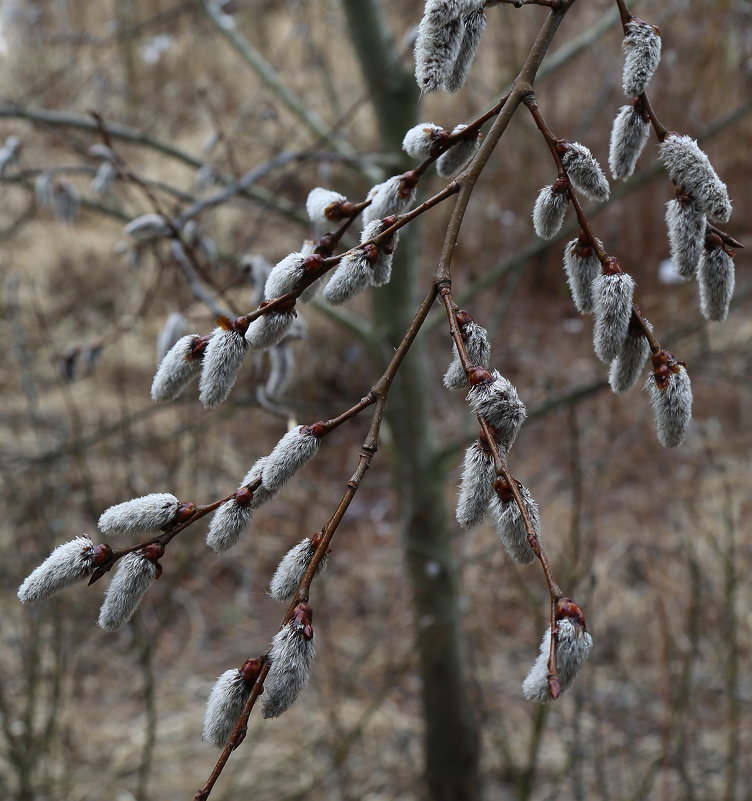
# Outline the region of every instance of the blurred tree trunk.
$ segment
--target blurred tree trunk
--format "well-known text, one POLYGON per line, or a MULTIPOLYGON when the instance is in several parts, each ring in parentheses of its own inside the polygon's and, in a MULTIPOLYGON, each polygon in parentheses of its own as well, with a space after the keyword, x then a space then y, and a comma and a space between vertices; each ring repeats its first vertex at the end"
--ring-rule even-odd
MULTIPOLYGON (((430 430, 428 387, 437 385, 427 374, 421 339, 417 340, 390 392, 386 415, 395 443, 394 477, 400 496, 402 538, 413 595, 416 645, 419 654, 425 727, 426 779, 431 801, 477 801, 479 794, 477 729, 463 673, 463 644, 458 612, 459 587, 452 557, 451 538, 443 497, 444 475, 438 474, 434 452, 438 437, 430 430)), ((404 68, 389 32, 379 0, 341 0, 349 23, 352 44, 358 57, 378 121, 382 145, 388 154, 400 154, 404 132, 418 122, 419 98, 414 76, 404 68)), ((375 327, 389 355, 400 340, 426 287, 416 288, 420 245, 419 230, 414 222, 401 235, 389 286, 374 292, 373 314, 375 327)))

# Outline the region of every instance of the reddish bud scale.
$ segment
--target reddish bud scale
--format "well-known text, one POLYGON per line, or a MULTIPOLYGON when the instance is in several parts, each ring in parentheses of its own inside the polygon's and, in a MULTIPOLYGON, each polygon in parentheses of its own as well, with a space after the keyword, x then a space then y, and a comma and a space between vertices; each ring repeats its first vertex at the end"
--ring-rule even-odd
MULTIPOLYGON (((292 312, 296 317, 297 316, 295 308, 297 298, 293 297, 277 303, 271 311, 271 313, 283 314, 292 312)), ((259 309, 263 309, 269 305, 270 301, 264 301, 259 305, 259 309)))
POLYGON ((254 684, 257 679, 261 669, 261 661, 257 658, 251 658, 246 660, 240 669, 241 674, 245 683, 249 685, 254 684))
POLYGON ((375 264, 378 259, 379 255, 379 250, 377 246, 373 244, 368 244, 363 247, 364 254, 366 259, 371 265, 375 264))
POLYGON ((551 187, 551 192, 554 194, 564 194, 569 192, 569 181, 566 176, 561 176, 555 181, 551 187))
POLYGON ((408 197, 417 184, 420 177, 415 170, 411 170, 401 175, 400 192, 401 197, 405 198, 408 197))
MULTIPOLYGON (((458 310, 455 315, 457 322, 461 329, 463 329, 470 323, 474 322, 473 317, 465 310, 458 310)), ((464 330, 463 331, 463 339, 466 338, 464 330)))
POLYGON ((190 355, 186 358, 195 359, 202 357, 211 338, 209 335, 194 337, 193 342, 192 340, 190 355))
POLYGON ((558 678, 555 674, 549 674, 547 677, 547 682, 549 695, 552 700, 557 700, 561 693, 561 685, 558 678))
POLYGON ((92 554, 92 564, 94 567, 98 567, 108 562, 112 556, 112 548, 107 544, 99 544, 94 546, 92 554))
POLYGON ((322 255, 314 254, 307 257, 302 265, 302 269, 307 275, 312 274, 316 274, 321 268, 323 260, 322 255))
POLYGON ((164 555, 165 551, 165 547, 160 543, 151 543, 143 548, 141 552, 142 556, 147 560, 155 563, 156 565, 158 559, 164 555))
MULTIPOLYGON (((494 484, 494 488, 499 499, 504 503, 508 503, 514 501, 514 495, 511 488, 503 477, 499 477, 494 484)), ((522 485, 514 479, 513 479, 520 490, 522 485)))
POLYGON ((241 487, 235 494, 235 501, 238 506, 246 506, 252 502, 254 494, 252 490, 247 487, 241 487))
POLYGON ((323 540, 323 536, 322 532, 317 532, 310 537, 310 543, 313 548, 317 549, 323 540))
POLYGON ((623 273, 618 260, 614 257, 608 257, 603 267, 603 275, 615 275, 623 273))
POLYGON ((471 386, 475 386, 492 383, 494 379, 491 373, 483 368, 479 367, 471 367, 467 373, 468 382, 471 386))
POLYGON ((244 335, 248 328, 250 324, 250 319, 246 316, 239 316, 233 321, 232 328, 238 332, 239 334, 244 335))
POLYGON ((301 603, 295 607, 293 614, 293 621, 296 628, 300 629, 303 637, 309 641, 313 638, 312 620, 313 614, 311 607, 307 604, 301 603))
POLYGON ((570 618, 575 619, 580 627, 585 631, 587 631, 584 615, 580 607, 573 599, 566 597, 562 597, 557 600, 554 614, 555 620, 561 620, 565 618, 570 618))
POLYGON ((312 424, 303 427, 303 429, 301 433, 308 434, 315 437, 320 437, 324 435, 328 430, 326 425, 323 421, 319 421, 312 424))
POLYGON ((325 257, 330 257, 334 252, 337 242, 332 233, 324 233, 319 239, 315 248, 316 254, 325 257))
POLYGON ((722 238, 717 234, 712 231, 706 234, 705 241, 705 246, 708 250, 724 248, 724 243, 722 238))
POLYGON ((558 140, 556 146, 556 151, 560 157, 566 153, 569 148, 569 143, 565 140, 558 140))
POLYGON ((216 318, 216 325, 220 328, 224 330, 233 330, 233 323, 228 317, 224 316, 220 316, 216 318))
POLYGON ((186 503, 181 503, 178 507, 171 525, 183 522, 191 517, 195 513, 196 507, 191 501, 186 503))
POLYGON ((349 216, 349 212, 345 209, 349 202, 345 201, 340 201, 330 204, 324 211, 324 216, 331 221, 339 221, 344 219, 349 216))

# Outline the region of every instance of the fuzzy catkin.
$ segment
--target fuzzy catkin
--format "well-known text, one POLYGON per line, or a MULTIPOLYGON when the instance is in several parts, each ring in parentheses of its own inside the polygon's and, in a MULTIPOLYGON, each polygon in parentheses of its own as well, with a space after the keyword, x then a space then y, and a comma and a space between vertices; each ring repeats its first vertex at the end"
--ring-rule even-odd
POLYGON ((316 187, 309 193, 306 203, 306 209, 310 220, 315 224, 324 226, 330 224, 331 220, 327 216, 326 212, 334 206, 341 203, 346 202, 347 198, 343 195, 334 191, 320 187, 316 187))
POLYGON ((363 212, 363 226, 374 220, 402 213, 414 201, 416 193, 415 187, 407 185, 402 175, 395 175, 386 181, 371 188, 367 196, 371 203, 363 212))
POLYGON ((690 278, 695 274, 703 252, 704 246, 706 226, 706 216, 691 201, 685 202, 676 199, 666 203, 666 219, 670 249, 671 260, 679 274, 685 278, 690 278))
POLYGON ((223 673, 218 679, 214 686, 208 699, 204 719, 202 739, 220 748, 224 747, 228 742, 252 689, 252 683, 246 682, 240 670, 232 669, 223 673))
MULTIPOLYGON (((564 692, 571 685, 589 656, 593 643, 591 635, 572 619, 565 618, 557 622, 556 646, 556 663, 561 691, 564 692)), ((523 694, 526 699, 538 703, 546 703, 551 700, 548 687, 548 661, 550 648, 551 628, 549 627, 542 639, 538 657, 522 685, 523 694)))
POLYGON ((563 223, 569 200, 567 192, 554 191, 554 185, 549 185, 541 189, 535 203, 533 214, 533 223, 536 234, 543 239, 551 239, 557 234, 563 223))
MULTIPOLYGON (((388 236, 378 247, 378 254, 375 262, 371 265, 370 284, 374 287, 382 287, 389 283, 391 276, 393 258, 399 239, 399 230, 388 236)), ((383 220, 377 219, 367 224, 361 232, 360 242, 365 243, 379 235, 386 227, 383 220)))
POLYGON ((245 335, 245 340, 252 349, 261 350, 269 348, 279 343, 285 336, 295 320, 295 312, 282 312, 273 310, 258 317, 249 325, 245 335))
POLYGON ((123 557, 113 578, 106 592, 104 602, 99 612, 98 625, 108 631, 114 631, 118 629, 131 618, 146 592, 156 578, 157 568, 153 562, 147 559, 139 552, 132 552, 123 557))
POLYGON ((372 266, 368 259, 365 250, 357 249, 345 253, 342 257, 339 264, 324 288, 323 298, 333 305, 339 305, 348 301, 371 286, 372 278, 372 266))
POLYGON ((193 355, 193 346, 199 338, 199 334, 190 334, 182 337, 167 351, 156 372, 151 387, 151 397, 156 402, 165 402, 173 400, 180 396, 190 383, 197 378, 201 371, 203 359, 203 352, 193 355))
POLYGON ((262 473, 262 484, 269 492, 275 492, 280 488, 302 467, 317 453, 320 443, 320 437, 316 436, 308 431, 306 426, 298 426, 285 434, 267 457, 262 473))
MULTIPOLYGON (((262 479, 264 469, 268 458, 264 456, 257 459, 243 479, 239 488, 254 485, 262 479)), ((250 504, 251 509, 257 509, 273 497, 276 491, 271 491, 260 482, 258 486, 253 492, 253 497, 250 504)))
POLYGON ((614 274, 603 274, 597 277, 592 284, 594 306, 593 304, 594 323, 593 338, 595 354, 600 359, 607 362, 617 358, 627 333, 632 313, 632 300, 635 286, 635 282, 628 274, 622 272, 614 274))
POLYGON ((567 281, 573 302, 577 310, 583 314, 593 313, 593 295, 592 286, 593 282, 601 273, 602 269, 601 264, 594 250, 588 245, 581 245, 579 239, 573 239, 565 247, 563 262, 567 281))
POLYGON ((464 22, 461 17, 451 18, 439 24, 426 8, 426 12, 419 25, 414 52, 416 82, 422 93, 434 92, 442 88, 453 68, 463 42, 464 32, 464 22))
POLYGON ((240 505, 234 497, 218 507, 211 519, 205 543, 217 553, 223 553, 235 545, 250 523, 253 513, 253 507, 249 504, 240 505))
MULTIPOLYGON (((504 502, 494 493, 490 500, 489 510, 493 516, 496 530, 500 537, 503 546, 508 555, 521 564, 529 564, 536 558, 528 540, 524 519, 516 502, 513 498, 508 501, 504 502)), ((524 506, 535 534, 540 539, 541 533, 540 514, 536 503, 527 488, 521 485, 519 489, 522 496, 524 506)))
POLYGON ((609 184, 599 164, 589 149, 585 146, 577 142, 567 143, 565 152, 561 158, 571 184, 576 190, 593 200, 604 201, 608 199, 610 192, 609 184))
POLYGON ((411 157, 417 159, 424 159, 430 156, 433 148, 436 144, 438 135, 443 132, 443 127, 430 122, 425 122, 417 125, 408 130, 403 138, 402 149, 411 157))
POLYGON ((485 11, 481 8, 463 17, 463 30, 456 57, 450 69, 445 72, 444 87, 448 92, 456 92, 462 88, 469 74, 473 62, 475 58, 481 41, 487 27, 487 20, 485 11))
POLYGON ((495 369, 492 373, 492 381, 474 385, 470 390, 466 399, 474 413, 485 418, 490 425, 495 429, 497 438, 502 447, 508 450, 512 447, 518 432, 526 418, 526 409, 519 397, 516 388, 495 369))
MULTIPOLYGON (((487 335, 487 331, 475 322, 469 322, 462 327, 465 339, 464 344, 471 365, 487 368, 490 362, 491 347, 487 335)), ((444 387, 450 390, 467 388, 468 384, 467 378, 459 356, 456 344, 452 344, 453 357, 443 378, 444 387)))
POLYGON ((271 300, 297 290, 305 275, 304 264, 306 256, 299 252, 293 252, 277 263, 270 273, 265 282, 264 295, 265 300, 271 300))
POLYGON ((245 355, 247 347, 243 334, 233 328, 217 327, 212 333, 211 338, 205 349, 199 383, 199 400, 205 408, 215 408, 227 399, 234 385, 245 355))
POLYGON ((619 352, 611 364, 608 381, 613 393, 623 393, 632 388, 637 382, 650 352, 650 348, 647 339, 644 335, 634 335, 630 331, 625 338, 619 352))
POLYGON ((733 295, 735 283, 735 271, 732 257, 721 247, 703 250, 698 269, 697 276, 700 298, 700 307, 702 315, 708 320, 715 321, 722 321, 727 318, 730 304, 733 295))
MULTIPOLYGON (((450 177, 455 173, 466 166, 476 154, 480 145, 480 140, 479 135, 475 134, 459 141, 447 149, 436 161, 436 169, 438 174, 443 177, 450 177)), ((458 124, 452 131, 452 135, 457 135, 468 127, 464 124, 458 124)))
POLYGON ((165 218, 159 214, 149 213, 133 219, 123 229, 124 233, 139 242, 144 243, 153 241, 168 236, 170 232, 170 228, 165 218))
POLYGON ((91 575, 94 567, 94 548, 92 540, 87 536, 80 536, 71 541, 58 545, 42 563, 26 578, 18 589, 17 596, 22 603, 31 604, 44 600, 56 592, 91 575))
POLYGON ((625 56, 622 79, 622 85, 625 95, 629 97, 636 97, 644 92, 660 62, 661 50, 661 38, 654 28, 642 21, 633 20, 626 25, 627 31, 622 44, 625 56))
POLYGON ((458 524, 464 529, 469 529, 481 523, 488 513, 490 503, 494 494, 495 469, 492 456, 481 447, 480 443, 476 442, 468 448, 465 454, 455 513, 458 524))
MULTIPOLYGON (((316 549, 311 539, 306 537, 286 553, 280 562, 270 582, 269 595, 278 602, 283 602, 291 599, 297 590, 304 575, 310 564, 316 549)), ((315 575, 319 575, 325 570, 327 562, 327 556, 325 555, 317 567, 315 575)))
POLYGON ((273 638, 269 656, 271 665, 264 684, 264 691, 262 697, 264 718, 278 717, 294 702, 309 679, 311 667, 315 654, 315 636, 309 640, 304 637, 302 628, 294 621, 289 621, 273 638))
POLYGON ((718 176, 706 155, 691 137, 669 134, 659 146, 659 156, 665 167, 669 176, 676 186, 683 188, 691 197, 697 209, 723 224, 731 217, 732 207, 727 188, 718 176))
POLYGON ((654 409, 657 438, 664 447, 678 447, 683 443, 691 416, 692 402, 691 381, 684 365, 677 364, 668 377, 661 387, 653 372, 649 375, 644 388, 649 392, 651 404, 654 409))
POLYGON ((126 534, 145 533, 157 531, 169 525, 176 515, 180 502, 174 495, 167 493, 153 493, 109 507, 99 518, 98 527, 101 532, 108 534, 126 534))
POLYGON ((609 149, 609 168, 613 178, 624 180, 633 174, 638 159, 649 137, 650 131, 650 121, 644 119, 642 113, 630 104, 621 107, 614 121, 611 131, 609 149))

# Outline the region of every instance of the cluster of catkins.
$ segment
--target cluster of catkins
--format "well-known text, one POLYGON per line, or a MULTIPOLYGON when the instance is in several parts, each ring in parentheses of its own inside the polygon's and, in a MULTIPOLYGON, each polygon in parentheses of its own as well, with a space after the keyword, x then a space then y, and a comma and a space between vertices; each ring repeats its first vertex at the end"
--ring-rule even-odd
MULTIPOLYGON (((490 515, 508 556, 523 564, 531 563, 536 557, 529 538, 540 541, 541 529, 538 507, 527 488, 517 483, 530 531, 512 490, 503 478, 497 475, 494 458, 485 434, 481 433, 479 439, 468 448, 465 455, 456 507, 456 518, 461 528, 468 529, 477 525, 490 515)), ((491 351, 486 330, 476 323, 468 312, 460 310, 455 315, 471 367, 465 372, 457 348, 453 344, 453 358, 442 380, 447 390, 469 389, 466 399, 473 413, 485 419, 494 438, 497 451, 504 457, 510 450, 526 417, 526 409, 513 385, 497 371, 489 371, 491 351)), ((584 619, 579 611, 579 619, 565 614, 556 630, 556 660, 561 692, 569 686, 590 652, 592 640, 585 628, 584 619)), ((543 639, 541 654, 523 684, 523 693, 528 700, 544 703, 550 699, 547 664, 551 633, 550 627, 543 639)))

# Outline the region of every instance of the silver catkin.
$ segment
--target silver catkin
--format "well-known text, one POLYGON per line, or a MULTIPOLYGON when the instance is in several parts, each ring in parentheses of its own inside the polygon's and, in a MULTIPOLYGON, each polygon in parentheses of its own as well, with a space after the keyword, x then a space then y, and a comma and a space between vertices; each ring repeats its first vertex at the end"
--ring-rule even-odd
POLYGON ((245 355, 247 347, 243 334, 233 328, 217 327, 212 333, 211 338, 205 349, 199 383, 199 400, 205 408, 215 408, 225 401, 234 385, 245 355))
POLYGON ((327 216, 326 212, 333 207, 347 201, 345 196, 331 190, 320 187, 316 187, 309 193, 306 203, 306 208, 309 218, 314 224, 324 226, 329 225, 331 221, 327 216))
POLYGON ((246 682, 240 670, 232 669, 225 672, 219 677, 212 690, 207 702, 204 719, 202 739, 220 748, 224 747, 228 742, 240 715, 253 687, 252 683, 246 682))
MULTIPOLYGON (((280 562, 270 582, 269 595, 278 602, 283 602, 291 599, 297 590, 304 575, 310 564, 316 549, 316 547, 310 538, 306 537, 286 553, 280 562)), ((327 562, 326 554, 317 567, 316 576, 325 570, 327 562)))
POLYGON ((583 314, 593 313, 593 298, 592 285, 594 280, 601 274, 602 268, 600 261, 592 247, 575 239, 566 244, 563 261, 566 278, 572 299, 577 310, 583 314))
POLYGON ((262 696, 264 718, 278 717, 295 701, 309 679, 311 667, 315 654, 315 636, 309 640, 304 637, 301 627, 294 620, 287 623, 274 637, 269 654, 271 665, 264 684, 264 692, 262 696))
POLYGON ((415 198, 416 192, 415 186, 408 186, 402 175, 395 175, 386 181, 371 188, 367 196, 371 203, 363 212, 363 226, 374 220, 402 213, 411 205, 415 198))
POLYGON ((264 295, 265 300, 272 300, 297 290, 306 273, 303 266, 307 256, 299 252, 293 252, 277 263, 270 273, 265 282, 264 295))
MULTIPOLYGON (((489 510, 493 517, 496 529, 505 550, 510 557, 522 564, 529 564, 535 559, 535 555, 529 543, 523 517, 517 504, 513 498, 504 503, 494 491, 490 501, 489 510)), ((519 485, 525 509, 530 520, 534 532, 540 540, 541 533, 540 514, 536 503, 526 487, 519 485)))
POLYGON ((180 502, 174 495, 167 493, 153 493, 109 507, 100 517, 97 526, 101 532, 108 534, 124 534, 147 533, 157 531, 165 527, 171 523, 177 513, 180 502))
POLYGON ((532 215, 534 228, 537 235, 544 239, 551 239, 557 234, 563 223, 569 201, 567 192, 554 191, 554 186, 546 186, 541 189, 537 198, 532 215))
POLYGON ((659 379, 653 372, 649 375, 644 388, 649 392, 651 402, 654 412, 657 438, 664 447, 678 447, 683 443, 691 416, 692 402, 691 382, 685 366, 676 363, 667 378, 659 379))
MULTIPOLYGON (((462 326, 463 333, 465 337, 465 347, 471 365, 487 368, 490 362, 491 347, 487 335, 487 331, 475 322, 470 322, 462 326)), ((444 387, 451 390, 468 388, 468 381, 455 344, 452 344, 453 357, 443 378, 444 387)))
POLYGON ((149 213, 138 217, 130 221, 123 229, 124 233, 137 241, 142 243, 154 241, 158 239, 166 237, 170 234, 170 228, 165 218, 159 214, 149 213))
MULTIPOLYGON (((242 480, 240 487, 255 485, 262 478, 264 469, 267 461, 267 456, 263 456, 256 461, 242 480)), ((257 509, 271 499, 274 495, 276 491, 271 491, 261 483, 253 492, 253 497, 250 505, 253 510, 257 509)))
POLYGON ((723 223, 727 222, 731 215, 732 207, 727 188, 718 176, 706 155, 691 137, 669 134, 659 146, 659 155, 671 179, 675 185, 684 189, 691 197, 695 207, 713 219, 723 223))
POLYGON ((60 590, 91 575, 94 567, 94 548, 92 540, 87 536, 80 536, 71 541, 58 545, 44 561, 26 578, 18 589, 17 596, 22 603, 31 604, 44 600, 60 590))
POLYGON ((526 409, 519 397, 516 388, 495 369, 492 373, 492 380, 488 383, 477 384, 470 389, 466 399, 474 413, 485 418, 490 425, 494 427, 498 441, 507 450, 511 448, 519 430, 526 418, 526 409))
POLYGON ((703 252, 704 246, 706 226, 706 216, 690 201, 682 201, 675 199, 667 203, 665 216, 670 247, 671 260, 678 273, 685 278, 690 278, 695 274, 703 252))
POLYGON ((443 127, 430 122, 424 122, 410 128, 406 133, 403 139, 402 146, 403 150, 411 157, 417 159, 423 159, 428 158, 437 142, 437 136, 443 132, 443 127))
POLYGON ((261 350, 269 348, 279 343, 287 334, 295 319, 295 313, 291 311, 272 311, 260 316, 251 322, 245 334, 245 340, 252 349, 261 350))
MULTIPOLYGON (((571 685, 589 656, 593 643, 591 635, 587 632, 573 619, 565 618, 557 622, 556 668, 558 672, 561 692, 565 691, 571 685)), ((548 688, 548 661, 550 648, 551 628, 549 627, 542 639, 538 657, 523 683, 522 688, 525 699, 538 703, 546 703, 551 700, 548 688)))
MULTIPOLYGON (((478 151, 480 144, 480 136, 476 134, 461 140, 447 149, 436 161, 436 169, 438 174, 443 177, 450 177, 459 170, 463 168, 468 164, 478 151)), ((468 127, 464 124, 458 124, 452 131, 452 135, 457 135, 468 127)))
POLYGON ((596 356, 603 361, 609 362, 617 357, 627 334, 632 312, 632 301, 635 285, 634 280, 626 273, 621 272, 614 274, 602 274, 593 281, 593 306, 594 322, 593 341, 596 356))
POLYGON ((613 393, 623 393, 632 388, 638 381, 650 352, 650 348, 646 337, 642 333, 635 335, 630 328, 629 332, 625 338, 618 354, 611 364, 609 375, 609 384, 613 393))
POLYGON ((576 190, 592 200, 604 201, 608 199, 610 192, 609 184, 599 164, 589 149, 585 146, 577 142, 567 143, 565 151, 561 158, 571 184, 576 190))
POLYGON ((182 337, 167 351, 156 372, 151 387, 151 397, 156 402, 167 402, 178 398, 191 382, 197 378, 201 371, 203 359, 203 351, 194 355, 193 348, 199 338, 199 334, 190 334, 182 337))
POLYGON ((372 266, 368 259, 365 250, 357 249, 343 254, 339 264, 327 283, 323 292, 323 298, 333 305, 339 305, 348 301, 371 286, 372 278, 372 266))
POLYGON ((456 92, 463 87, 468 76, 482 39, 487 27, 487 20, 485 11, 481 8, 463 17, 463 30, 457 54, 451 68, 445 73, 444 88, 450 92, 456 92))
POLYGON ((307 426, 297 426, 283 436, 267 457, 262 473, 262 481, 264 488, 271 492, 275 492, 285 483, 318 452, 320 444, 320 437, 312 434, 307 426))
MULTIPOLYGON (((389 283, 391 277, 393 258, 399 239, 399 232, 398 230, 381 242, 378 248, 378 254, 375 262, 371 265, 370 284, 374 287, 382 287, 389 283)), ((365 243, 379 235, 386 227, 383 220, 378 219, 370 222, 363 228, 360 239, 361 243, 365 243)))
POLYGON ((722 321, 727 318, 735 284, 735 271, 732 257, 721 246, 704 250, 699 265, 697 276, 700 298, 700 307, 702 315, 708 320, 717 321, 722 321))
POLYGON ((232 498, 218 507, 211 519, 205 543, 217 553, 223 553, 235 545, 250 523, 253 513, 253 508, 251 504, 239 504, 235 498, 232 498))
POLYGON ((622 84, 625 95, 629 97, 636 97, 644 92, 660 62, 661 50, 661 37, 653 27, 640 20, 633 20, 627 24, 627 32, 623 41, 623 48, 625 57, 623 69, 622 84))
POLYGON ((114 631, 118 629, 131 618, 146 592, 156 578, 157 568, 153 562, 147 559, 139 552, 132 552, 123 557, 120 561, 117 571, 106 592, 104 601, 99 613, 98 624, 103 630, 114 631))
POLYGON ((459 16, 438 24, 427 10, 419 25, 414 52, 416 82, 422 93, 435 92, 443 87, 456 62, 464 38, 464 20, 459 16))
POLYGON ((613 178, 624 180, 633 174, 638 159, 649 137, 650 131, 650 122, 644 118, 641 112, 632 105, 626 105, 621 107, 614 121, 611 132, 609 150, 609 168, 613 178))
POLYGON ((492 456, 481 447, 480 443, 476 442, 467 449, 464 459, 456 507, 456 518, 459 525, 464 529, 469 529, 481 523, 488 513, 491 500, 494 494, 495 469, 492 456))

